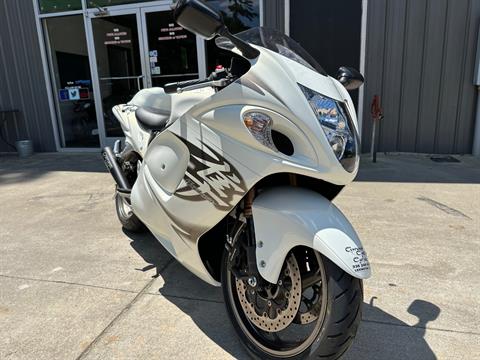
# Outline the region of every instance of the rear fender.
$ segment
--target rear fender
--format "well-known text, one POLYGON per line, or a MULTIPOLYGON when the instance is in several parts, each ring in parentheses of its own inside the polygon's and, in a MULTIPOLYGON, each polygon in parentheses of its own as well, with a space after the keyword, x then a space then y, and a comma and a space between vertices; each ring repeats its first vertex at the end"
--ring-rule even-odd
POLYGON ((350 223, 338 208, 321 195, 311 190, 293 187, 277 187, 261 193, 254 201, 252 206, 257 246, 256 253, 258 270, 263 278, 272 283, 277 283, 285 258, 290 250, 298 246, 305 246, 315 249, 328 258, 347 273, 359 279, 365 279, 371 277, 371 272, 367 255, 358 236, 350 223))
POLYGON ((119 122, 122 128, 122 130, 125 136, 125 142, 131 144, 134 150, 143 158, 145 155, 151 135, 150 131, 145 130, 139 126, 135 116, 135 108, 130 105, 117 105, 112 108, 113 113, 119 122))

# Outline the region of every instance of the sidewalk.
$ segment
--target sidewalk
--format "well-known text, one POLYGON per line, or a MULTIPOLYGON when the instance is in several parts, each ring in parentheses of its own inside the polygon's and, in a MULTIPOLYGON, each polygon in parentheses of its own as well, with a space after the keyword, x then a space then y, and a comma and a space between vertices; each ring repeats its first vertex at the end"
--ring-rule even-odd
MULTIPOLYGON (((205 284, 185 270, 149 235, 136 236, 123 232, 116 218, 113 200, 113 184, 98 155, 39 154, 31 158, 0 157, 0 192, 3 202, 0 220, 0 359, 169 359, 176 358, 213 359, 248 358, 236 337, 225 312, 220 290, 205 284)), ((374 274, 365 284, 364 312, 359 334, 344 359, 472 359, 480 353, 480 277, 477 265, 480 243, 480 159, 459 156, 461 163, 435 163, 425 156, 409 155, 381 155, 375 165, 364 161, 357 181, 343 191, 335 202, 353 223, 368 250, 374 274)))

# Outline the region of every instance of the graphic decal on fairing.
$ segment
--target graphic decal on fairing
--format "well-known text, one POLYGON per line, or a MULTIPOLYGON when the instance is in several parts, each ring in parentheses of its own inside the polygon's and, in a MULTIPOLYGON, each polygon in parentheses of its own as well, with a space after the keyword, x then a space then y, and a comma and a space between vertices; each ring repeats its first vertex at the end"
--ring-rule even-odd
POLYGON ((184 139, 180 138, 188 148, 190 152, 190 161, 184 178, 176 192, 175 195, 183 199, 191 201, 209 201, 219 210, 227 211, 231 209, 233 205, 232 201, 235 195, 243 196, 247 191, 245 182, 236 168, 211 147, 203 143, 205 151, 192 144, 184 139))

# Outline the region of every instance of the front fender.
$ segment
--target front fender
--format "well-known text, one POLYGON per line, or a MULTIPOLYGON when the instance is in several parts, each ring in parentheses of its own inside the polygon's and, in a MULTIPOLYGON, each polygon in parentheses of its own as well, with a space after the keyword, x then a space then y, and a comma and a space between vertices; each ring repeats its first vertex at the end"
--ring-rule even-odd
POLYGON ((282 268, 283 263, 289 251, 296 246, 305 246, 315 249, 328 258, 347 273, 359 279, 365 279, 371 276, 370 265, 365 251, 358 236, 350 223, 340 210, 328 200, 319 194, 311 190, 294 187, 277 187, 261 193, 254 201, 252 208, 257 246, 256 253, 258 270, 263 278, 272 283, 276 283, 282 268))

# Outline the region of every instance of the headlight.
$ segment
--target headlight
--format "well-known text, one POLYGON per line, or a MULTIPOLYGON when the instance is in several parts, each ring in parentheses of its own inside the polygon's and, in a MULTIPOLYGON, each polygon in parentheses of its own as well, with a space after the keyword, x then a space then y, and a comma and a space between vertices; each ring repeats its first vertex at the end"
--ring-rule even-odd
POLYGON ((354 172, 358 158, 357 148, 358 148, 356 131, 352 121, 347 111, 345 104, 320 94, 304 86, 298 84, 306 97, 326 136, 335 155, 345 169, 350 172, 354 172))

